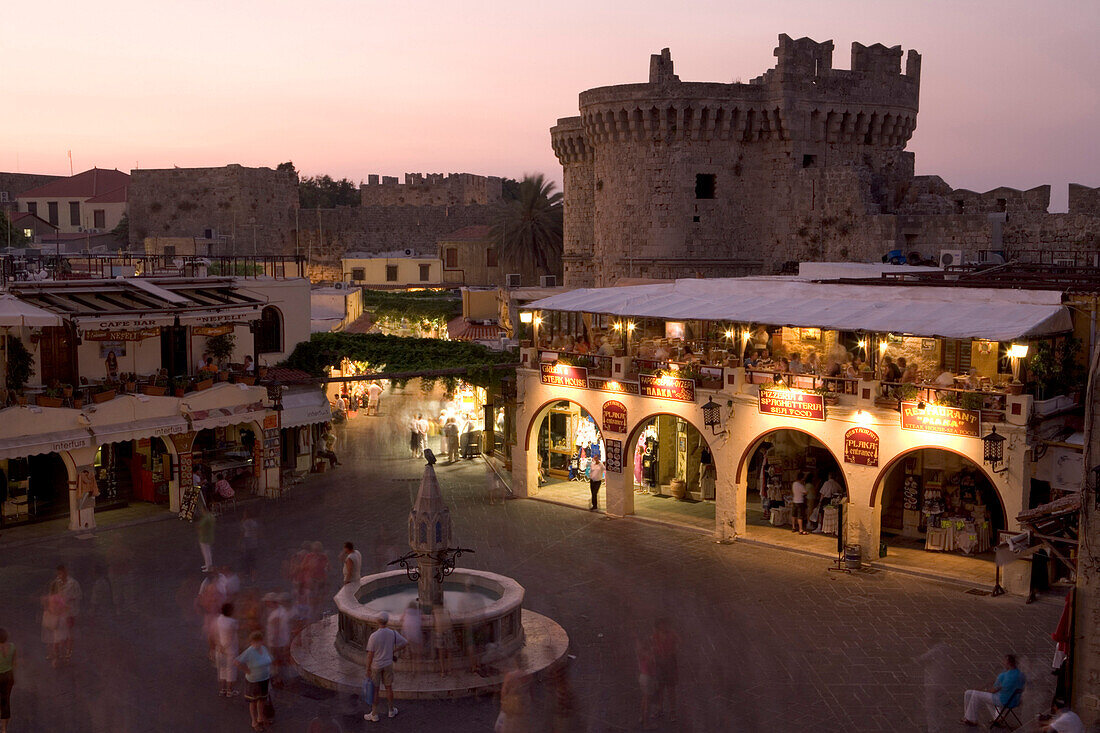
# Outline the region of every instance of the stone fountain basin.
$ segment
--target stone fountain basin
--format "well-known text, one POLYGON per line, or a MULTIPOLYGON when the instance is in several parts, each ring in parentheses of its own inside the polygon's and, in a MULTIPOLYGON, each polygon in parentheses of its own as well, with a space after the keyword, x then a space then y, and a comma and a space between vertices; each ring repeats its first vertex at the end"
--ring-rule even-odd
MULTIPOLYGON (((457 569, 444 581, 444 603, 450 616, 452 628, 450 634, 451 659, 454 666, 469 665, 474 657, 486 664, 514 654, 523 644, 522 604, 525 592, 520 584, 508 577, 485 571, 457 569)), ((402 616, 409 601, 417 599, 417 583, 410 580, 403 569, 362 577, 360 585, 346 584, 334 597, 338 612, 338 630, 335 643, 337 651, 343 658, 365 665, 367 638, 381 626, 382 613, 389 613, 390 627, 408 636, 402 626, 402 616)), ((422 616, 422 632, 420 640, 410 639, 415 647, 400 655, 395 667, 399 670, 431 669, 434 665, 436 637, 431 614, 422 616)))

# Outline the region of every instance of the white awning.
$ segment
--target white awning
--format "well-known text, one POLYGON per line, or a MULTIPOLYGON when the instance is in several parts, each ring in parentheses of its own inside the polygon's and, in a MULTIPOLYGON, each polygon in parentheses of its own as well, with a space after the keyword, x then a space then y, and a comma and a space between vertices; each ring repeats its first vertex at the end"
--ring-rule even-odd
POLYGON ((286 428, 312 424, 328 422, 332 418, 330 402, 320 388, 304 391, 290 392, 283 395, 281 402, 283 406, 281 417, 281 427, 286 428))
POLYGON ((631 317, 648 317, 675 320, 710 320, 797 327, 818 327, 830 330, 859 331, 1007 341, 1069 332, 1072 327, 1070 311, 1061 304, 1061 292, 1055 291, 818 283, 783 277, 751 277, 743 278, 684 279, 669 283, 620 287, 577 289, 530 303, 525 308, 537 310, 576 311, 631 317))
POLYGON ((195 431, 255 422, 262 425, 265 417, 271 413, 265 409, 245 412, 235 413, 227 409, 209 410, 204 417, 192 420, 192 426, 195 431))
POLYGON ((161 437, 188 432, 190 427, 186 419, 177 415, 139 419, 128 423, 92 427, 98 445, 155 437, 161 437))
POLYGON ((60 431, 48 434, 32 435, 0 439, 0 459, 20 458, 33 455, 64 451, 87 447, 93 445, 91 433, 86 429, 81 428, 67 431, 60 431))

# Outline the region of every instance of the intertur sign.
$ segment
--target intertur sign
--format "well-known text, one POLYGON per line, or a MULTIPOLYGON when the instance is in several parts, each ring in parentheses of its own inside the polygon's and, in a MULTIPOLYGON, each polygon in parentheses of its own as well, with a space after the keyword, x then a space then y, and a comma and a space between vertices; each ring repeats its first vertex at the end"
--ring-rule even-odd
POLYGON ((541 382, 546 385, 580 388, 587 388, 587 372, 586 368, 553 363, 540 363, 541 382))
POLYGON ((915 402, 902 402, 901 407, 900 428, 908 430, 917 430, 966 437, 980 437, 980 412, 941 405, 925 404, 920 410, 915 402))
POLYGON ((760 389, 758 400, 758 408, 760 413, 781 416, 825 421, 825 413, 824 396, 817 394, 805 393, 793 390, 773 389, 760 389))

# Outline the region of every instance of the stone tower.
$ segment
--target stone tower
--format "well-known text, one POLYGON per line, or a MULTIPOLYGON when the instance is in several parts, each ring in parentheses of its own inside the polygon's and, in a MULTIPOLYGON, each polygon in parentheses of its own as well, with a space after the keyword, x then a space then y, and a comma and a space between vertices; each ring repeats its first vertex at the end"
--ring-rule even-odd
POLYGON ((565 171, 564 278, 568 286, 603 286, 623 277, 731 276, 774 271, 786 260, 832 258, 849 259, 849 252, 826 251, 842 240, 881 254, 884 236, 874 216, 893 211, 913 172, 913 157, 904 148, 915 127, 919 95, 920 55, 910 50, 902 73, 902 48, 852 43, 850 71, 832 68, 833 43, 779 36, 775 67, 747 83, 682 82, 676 74, 668 48, 651 57, 649 82, 597 88, 580 93, 580 116, 560 119, 551 130, 552 146, 565 171))
POLYGON ((443 551, 451 546, 452 523, 449 511, 443 499, 434 469, 434 455, 429 451, 424 452, 428 459, 416 499, 409 514, 409 544, 411 549, 419 555, 417 562, 419 572, 418 589, 418 598, 421 609, 428 612, 434 607, 443 603, 443 583, 437 579, 443 551))

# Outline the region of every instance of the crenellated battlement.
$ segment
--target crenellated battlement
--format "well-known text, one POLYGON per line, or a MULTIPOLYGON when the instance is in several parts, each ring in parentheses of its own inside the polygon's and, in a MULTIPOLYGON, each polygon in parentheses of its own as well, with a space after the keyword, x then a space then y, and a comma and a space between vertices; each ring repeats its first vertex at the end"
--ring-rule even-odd
POLYGON ((369 175, 366 183, 360 186, 361 199, 363 206, 376 205, 388 206, 399 205, 416 205, 414 206, 485 204, 495 203, 501 199, 501 178, 465 173, 405 173, 403 182, 394 176, 369 175))
POLYGON ((558 159, 563 165, 591 161, 593 154, 593 149, 586 143, 582 117, 561 118, 551 130, 551 145, 558 159))

